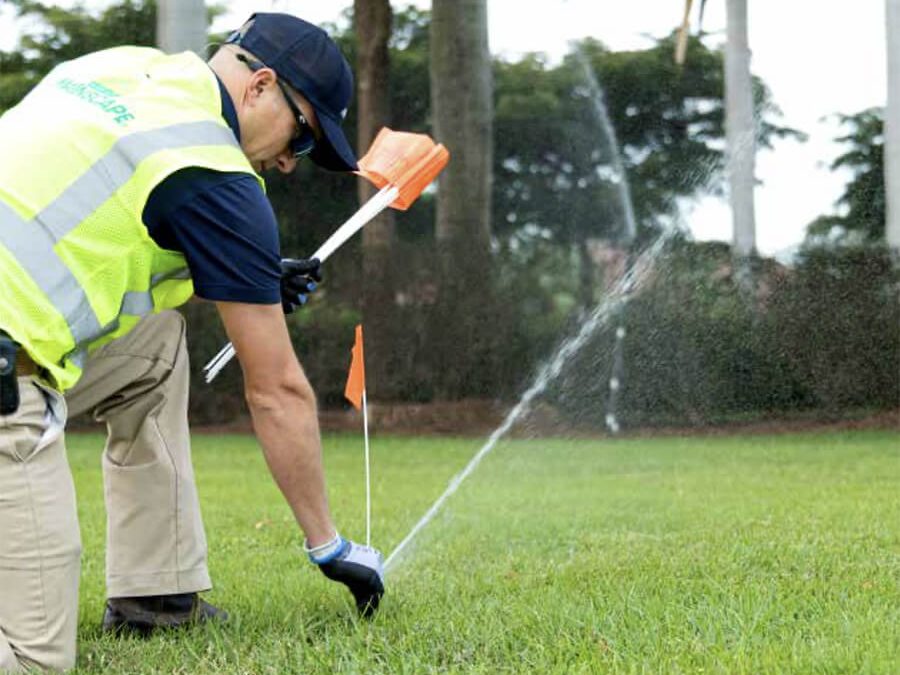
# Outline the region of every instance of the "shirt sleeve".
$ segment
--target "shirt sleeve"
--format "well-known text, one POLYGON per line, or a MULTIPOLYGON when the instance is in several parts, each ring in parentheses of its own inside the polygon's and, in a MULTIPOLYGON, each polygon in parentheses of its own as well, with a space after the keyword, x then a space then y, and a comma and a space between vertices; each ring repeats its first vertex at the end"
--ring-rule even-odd
POLYGON ((245 173, 224 173, 202 168, 190 168, 175 172, 154 189, 144 210, 143 219, 153 240, 163 248, 181 252, 185 257, 192 276, 196 294, 206 300, 266 304, 280 304, 280 248, 277 223, 269 201, 255 178, 245 173))

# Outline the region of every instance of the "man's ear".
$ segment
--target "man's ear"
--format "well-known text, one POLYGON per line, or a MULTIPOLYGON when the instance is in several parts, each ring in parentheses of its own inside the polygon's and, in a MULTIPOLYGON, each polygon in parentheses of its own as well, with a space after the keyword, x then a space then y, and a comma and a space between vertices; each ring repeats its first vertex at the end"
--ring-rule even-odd
POLYGON ((271 87, 275 86, 275 72, 268 68, 264 68, 254 72, 249 80, 246 92, 251 103, 258 101, 271 87))

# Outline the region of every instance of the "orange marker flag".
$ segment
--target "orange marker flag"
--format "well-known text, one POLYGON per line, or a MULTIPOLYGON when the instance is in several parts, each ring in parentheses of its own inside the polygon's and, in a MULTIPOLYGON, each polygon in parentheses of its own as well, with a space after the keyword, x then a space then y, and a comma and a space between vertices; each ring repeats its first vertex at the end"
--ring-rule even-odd
POLYGON ((352 351, 352 359, 344 394, 357 410, 362 410, 363 416, 365 451, 366 519, 366 545, 370 546, 371 534, 371 499, 369 445, 367 406, 365 386, 365 373, 363 339, 362 324, 356 326, 355 333, 355 341, 352 351))
POLYGON ((449 151, 441 144, 436 144, 428 135, 397 131, 384 127, 379 131, 366 154, 358 160, 359 169, 356 173, 372 182, 378 189, 390 185, 398 189, 398 196, 389 206, 399 210, 407 210, 429 184, 433 182, 449 161, 449 151))
POLYGON ((357 325, 355 331, 355 343, 352 349, 352 359, 344 394, 345 396, 358 411, 362 408, 365 388, 365 373, 363 339, 362 325, 357 325))

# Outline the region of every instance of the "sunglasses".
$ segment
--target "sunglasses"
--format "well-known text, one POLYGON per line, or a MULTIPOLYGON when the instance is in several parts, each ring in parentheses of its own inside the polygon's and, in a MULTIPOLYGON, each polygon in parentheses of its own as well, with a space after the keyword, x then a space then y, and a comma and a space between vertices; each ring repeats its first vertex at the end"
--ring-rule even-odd
MULTIPOLYGON (((297 130, 290 142, 290 147, 294 158, 299 159, 313 150, 315 146, 315 138, 311 126, 290 95, 288 90, 279 77, 276 81, 289 107, 297 125, 297 130)), ((248 66, 252 72, 268 67, 260 61, 252 61, 242 54, 235 54, 237 59, 248 66)))

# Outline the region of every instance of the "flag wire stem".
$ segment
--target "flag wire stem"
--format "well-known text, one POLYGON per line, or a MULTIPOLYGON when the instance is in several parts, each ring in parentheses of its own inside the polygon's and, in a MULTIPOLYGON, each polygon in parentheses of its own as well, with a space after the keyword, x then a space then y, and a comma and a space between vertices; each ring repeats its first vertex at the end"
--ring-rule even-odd
POLYGON ((371 497, 370 474, 370 453, 368 427, 367 400, 366 389, 363 387, 362 398, 362 402, 364 429, 365 470, 366 515, 366 546, 371 546, 371 497))

